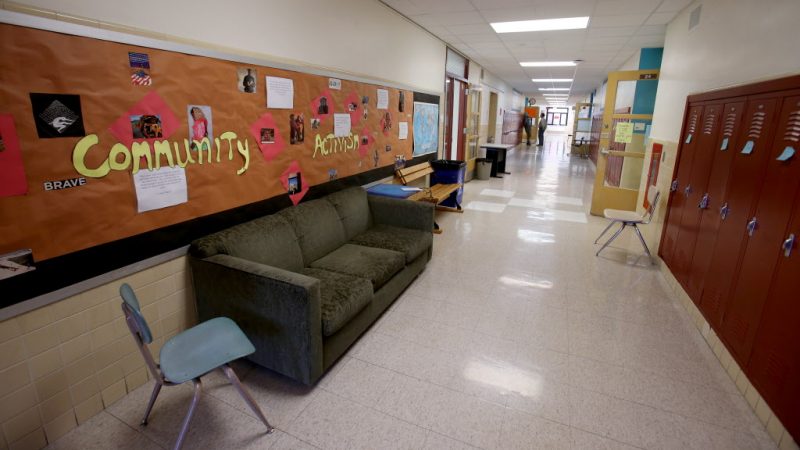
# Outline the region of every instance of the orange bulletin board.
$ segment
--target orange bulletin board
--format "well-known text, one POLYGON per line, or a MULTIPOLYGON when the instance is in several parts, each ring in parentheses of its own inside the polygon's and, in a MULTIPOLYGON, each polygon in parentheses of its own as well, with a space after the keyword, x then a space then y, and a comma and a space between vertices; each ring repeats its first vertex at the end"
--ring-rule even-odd
MULTIPOLYGON (((0 197, 0 254, 30 247, 37 262, 282 195, 297 203, 312 186, 394 164, 398 158, 412 160, 413 92, 359 82, 106 41, 0 23, 0 113, 12 117, 24 169, 26 194, 0 197), (139 213, 133 170, 185 165, 187 202, 139 213), (83 127, 84 136, 40 138, 36 123, 42 115, 42 105, 36 106, 30 93, 79 95, 80 110, 66 104, 83 127), (293 80, 292 109, 267 108, 266 76, 293 80), (190 140, 190 109, 192 105, 200 106, 211 133, 208 142, 190 140), (334 136, 334 113, 351 115, 351 133, 342 138, 334 136), (241 69, 254 69, 255 93, 244 92, 241 69), (132 67, 131 52, 147 55, 147 69, 132 67), (388 109, 378 109, 378 90, 388 90, 388 109), (326 95, 329 115, 320 114, 319 97, 326 95), (290 116, 303 116, 301 137, 297 120, 290 125, 290 116), (142 116, 156 115, 160 123, 148 123, 142 116), (407 139, 400 139, 402 122, 408 127, 407 139), (161 136, 149 139, 135 137, 134 133, 161 136)), ((45 98, 43 106, 52 106, 52 96, 45 98)))

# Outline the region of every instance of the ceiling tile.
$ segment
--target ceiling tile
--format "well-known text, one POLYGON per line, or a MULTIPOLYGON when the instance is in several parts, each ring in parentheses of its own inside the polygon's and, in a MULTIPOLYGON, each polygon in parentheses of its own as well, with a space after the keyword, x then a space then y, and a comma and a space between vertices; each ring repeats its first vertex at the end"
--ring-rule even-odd
POLYGON ((474 7, 469 0, 438 0, 434 1, 426 0, 410 0, 412 4, 424 13, 444 13, 453 12, 472 11, 476 9, 474 7))
POLYGON ((380 0, 385 4, 406 16, 423 14, 423 10, 419 8, 408 0, 380 0))
POLYGON ((437 13, 425 14, 433 21, 437 24, 445 25, 446 26, 453 25, 476 24, 484 24, 485 22, 484 18, 476 11, 468 11, 464 12, 459 12, 437 13))
POLYGON ((658 7, 661 0, 598 0, 593 16, 621 15, 638 14, 650 14, 658 7))
POLYGON ((638 26, 617 27, 599 28, 592 28, 590 21, 590 26, 587 30, 587 39, 593 39, 599 37, 609 37, 620 36, 627 37, 632 35, 638 30, 638 26))
POLYGON ((557 1, 549 0, 542 0, 536 2, 534 7, 538 15, 542 18, 579 17, 577 16, 590 16, 594 13, 596 0, 561 0, 557 1))
POLYGON ((666 25, 645 25, 641 27, 638 30, 635 35, 666 35, 666 25))
POLYGON ((657 10, 657 12, 673 12, 678 13, 691 3, 694 0, 664 0, 661 4, 657 10))
POLYGON ((530 0, 471 0, 471 2, 478 10, 503 9, 530 6, 534 3, 530 0))
POLYGON ((676 16, 676 12, 657 12, 659 13, 654 13, 646 20, 645 25, 666 25, 676 16))
POLYGON ((456 35, 485 35, 494 36, 498 35, 493 31, 493 29, 485 22, 481 24, 463 25, 449 25, 445 27, 452 33, 456 35))
POLYGON ((590 28, 614 27, 635 26, 640 26, 648 18, 648 14, 633 14, 629 15, 599 16, 592 17, 589 24, 590 28))
POLYGON ((530 6, 525 7, 502 9, 481 10, 480 12, 487 22, 499 22, 512 21, 531 20, 541 18, 537 16, 537 9, 530 6))
POLYGON ((460 35, 460 39, 464 42, 470 44, 498 44, 503 45, 499 38, 494 34, 470 34, 468 35, 460 35))

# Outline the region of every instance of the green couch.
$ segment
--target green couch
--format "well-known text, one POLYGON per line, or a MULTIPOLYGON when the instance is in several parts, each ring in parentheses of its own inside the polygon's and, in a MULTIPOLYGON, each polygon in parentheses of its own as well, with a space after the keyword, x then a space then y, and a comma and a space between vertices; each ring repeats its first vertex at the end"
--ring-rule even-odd
POLYGON ((257 348, 249 358, 254 362, 306 384, 313 384, 392 303, 423 269, 431 257, 434 206, 429 203, 370 196, 360 187, 353 187, 235 226, 194 241, 189 252, 199 318, 203 321, 218 316, 226 316, 236 321, 257 348))

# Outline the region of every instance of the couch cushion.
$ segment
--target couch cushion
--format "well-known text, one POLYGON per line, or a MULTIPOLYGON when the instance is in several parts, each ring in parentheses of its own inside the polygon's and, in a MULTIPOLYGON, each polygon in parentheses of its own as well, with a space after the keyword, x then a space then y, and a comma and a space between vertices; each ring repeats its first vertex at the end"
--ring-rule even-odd
POLYGON ((311 267, 357 276, 371 280, 375 292, 396 273, 403 269, 405 261, 405 254, 396 251, 350 244, 345 244, 329 254, 311 263, 311 267))
POLYGON ((320 280, 322 331, 324 336, 332 335, 341 329, 345 324, 365 307, 372 300, 373 294, 372 286, 369 280, 345 274, 314 268, 304 268, 299 271, 303 274, 316 278, 320 280))
POLYGON ((426 251, 432 244, 432 233, 423 231, 386 225, 378 224, 351 239, 349 243, 370 247, 379 248, 401 252, 405 255, 405 262, 409 263, 426 251))
POLYGON ((190 252, 194 257, 205 258, 218 254, 225 254, 291 271, 297 271, 304 266, 298 239, 289 223, 283 217, 276 215, 270 215, 237 225, 194 241, 191 246, 190 252))
POLYGON ((343 224, 345 231, 347 240, 351 239, 355 236, 367 230, 371 224, 371 216, 366 191, 360 187, 352 187, 332 194, 325 197, 335 208, 343 224))
POLYGON ((317 199, 284 209, 276 214, 285 218, 291 225, 297 237, 306 267, 310 263, 332 252, 346 242, 344 228, 334 206, 325 199, 317 199))

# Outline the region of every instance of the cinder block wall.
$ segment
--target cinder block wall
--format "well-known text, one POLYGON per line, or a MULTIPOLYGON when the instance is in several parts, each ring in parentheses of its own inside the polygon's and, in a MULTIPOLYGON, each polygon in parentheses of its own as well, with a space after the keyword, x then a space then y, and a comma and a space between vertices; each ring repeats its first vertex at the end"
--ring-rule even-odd
POLYGON ((150 376, 124 320, 118 288, 125 281, 135 289, 141 303, 144 315, 152 330, 154 338, 151 350, 156 358, 163 343, 172 336, 196 323, 196 311, 186 256, 181 257, 0 323, 0 423, 2 427, 0 449, 42 448, 101 411, 131 391, 147 382, 150 376))

